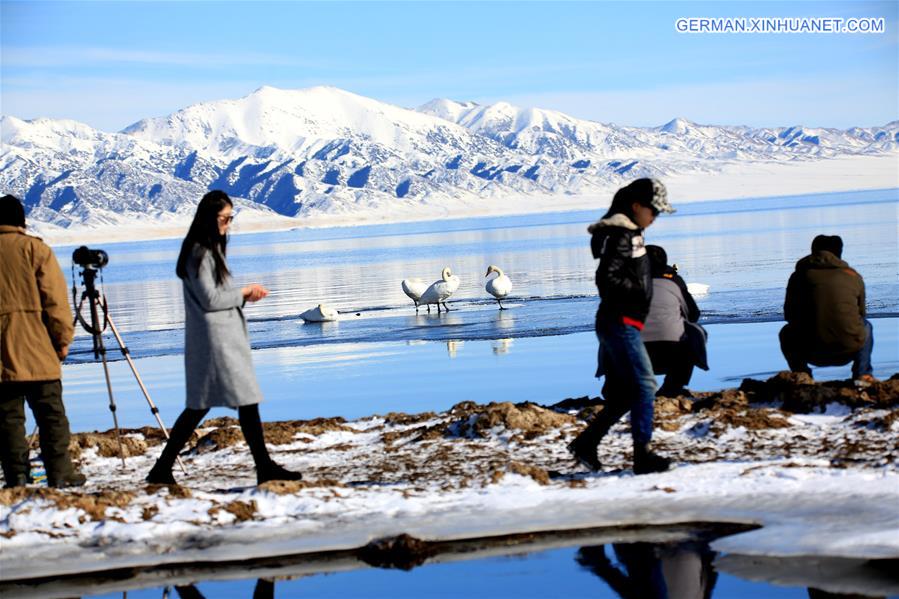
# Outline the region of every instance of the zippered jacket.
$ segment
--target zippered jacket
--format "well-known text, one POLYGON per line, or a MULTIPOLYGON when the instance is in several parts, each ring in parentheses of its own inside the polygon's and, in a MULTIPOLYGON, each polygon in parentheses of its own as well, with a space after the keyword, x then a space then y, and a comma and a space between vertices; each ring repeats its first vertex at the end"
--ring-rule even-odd
POLYGON ((594 277, 601 301, 597 313, 597 327, 601 321, 629 324, 641 329, 649 311, 652 294, 652 284, 649 258, 646 252, 642 229, 623 214, 616 213, 589 226, 587 231, 592 234, 591 249, 594 257, 600 260, 594 277))

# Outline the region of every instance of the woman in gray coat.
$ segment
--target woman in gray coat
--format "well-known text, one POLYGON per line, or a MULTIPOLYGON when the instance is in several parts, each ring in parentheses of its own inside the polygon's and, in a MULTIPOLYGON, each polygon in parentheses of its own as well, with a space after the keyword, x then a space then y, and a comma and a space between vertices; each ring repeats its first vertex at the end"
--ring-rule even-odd
POLYGON ((271 459, 265 445, 258 405, 262 398, 252 365, 246 321, 242 308, 246 302, 255 302, 267 296, 268 292, 263 286, 254 283, 241 288, 234 287, 225 259, 228 229, 233 218, 233 205, 226 192, 215 190, 206 194, 199 203, 195 216, 182 245, 175 272, 182 280, 185 307, 185 335, 186 407, 177 420, 162 454, 146 478, 147 482, 161 484, 176 484, 171 470, 178 454, 211 407, 237 408, 242 432, 253 456, 259 484, 272 480, 301 480, 301 474, 283 468, 271 459))

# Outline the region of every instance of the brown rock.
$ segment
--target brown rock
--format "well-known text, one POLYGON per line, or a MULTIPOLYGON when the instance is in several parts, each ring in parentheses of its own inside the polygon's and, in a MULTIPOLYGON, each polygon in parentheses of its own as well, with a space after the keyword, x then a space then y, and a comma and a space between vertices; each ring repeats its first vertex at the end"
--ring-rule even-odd
POLYGON ((479 405, 472 402, 463 402, 452 407, 451 414, 456 420, 445 427, 448 435, 486 438, 490 429, 501 426, 509 430, 517 430, 525 433, 532 432, 543 434, 567 424, 572 424, 576 421, 573 416, 556 412, 528 402, 517 404, 509 402, 496 403, 492 402, 485 406, 479 405))
POLYGON ((525 476, 529 476, 541 485, 548 485, 550 482, 550 478, 548 472, 541 468, 528 464, 517 462, 512 462, 509 466, 509 470, 517 474, 525 476))

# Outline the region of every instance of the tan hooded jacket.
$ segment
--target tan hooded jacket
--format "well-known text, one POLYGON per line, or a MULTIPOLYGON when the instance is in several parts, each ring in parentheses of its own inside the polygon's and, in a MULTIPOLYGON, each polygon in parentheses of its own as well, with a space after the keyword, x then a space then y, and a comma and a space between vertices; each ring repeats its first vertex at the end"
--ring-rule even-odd
POLYGON ((61 379, 60 357, 66 354, 74 336, 73 318, 67 296, 66 281, 53 252, 41 239, 27 234, 23 228, 0 224, 0 365, 0 382, 50 381, 61 379))

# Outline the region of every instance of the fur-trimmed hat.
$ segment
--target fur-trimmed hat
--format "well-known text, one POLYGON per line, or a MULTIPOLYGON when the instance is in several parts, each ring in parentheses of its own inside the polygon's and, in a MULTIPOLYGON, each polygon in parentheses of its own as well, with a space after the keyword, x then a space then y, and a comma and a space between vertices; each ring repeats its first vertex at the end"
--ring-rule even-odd
POLYGON ((676 211, 667 199, 667 191, 665 187, 659 180, 652 178, 642 178, 634 181, 627 186, 630 195, 633 200, 643 205, 654 209, 660 213, 673 213, 676 211))

